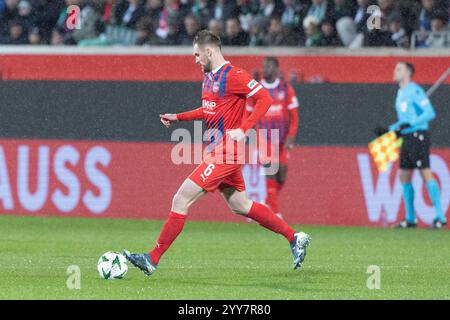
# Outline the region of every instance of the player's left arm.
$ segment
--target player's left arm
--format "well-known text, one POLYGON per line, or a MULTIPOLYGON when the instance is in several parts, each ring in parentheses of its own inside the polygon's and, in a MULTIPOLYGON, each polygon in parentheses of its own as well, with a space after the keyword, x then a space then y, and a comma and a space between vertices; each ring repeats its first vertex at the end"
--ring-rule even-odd
POLYGON ((416 126, 420 126, 429 122, 433 120, 436 116, 433 105, 424 91, 421 87, 417 87, 414 92, 413 99, 413 103, 423 112, 419 116, 412 120, 408 122, 409 127, 402 130, 401 133, 406 134, 414 132, 416 126))
POLYGON ((245 110, 244 116, 245 114, 244 119, 245 119, 250 116, 251 113, 253 112, 255 103, 252 98, 249 98, 248 100, 247 98, 245 110))
POLYGON ((251 98, 254 103, 253 109, 249 116, 245 119, 239 128, 227 131, 227 135, 233 140, 242 140, 245 136, 247 131, 251 128, 255 126, 259 119, 263 117, 270 107, 273 101, 269 93, 260 83, 255 80, 246 72, 242 70, 232 70, 234 71, 228 85, 228 91, 232 94, 240 96, 247 99, 251 98))
POLYGON ((289 104, 287 107, 289 114, 289 128, 287 136, 285 142, 285 147, 288 149, 292 149, 294 144, 298 129, 298 125, 299 121, 298 116, 298 109, 299 105, 298 98, 296 97, 294 89, 288 85, 288 98, 289 104))
POLYGON ((258 121, 264 116, 269 109, 273 102, 272 98, 267 90, 261 87, 261 89, 252 96, 255 102, 255 107, 254 105, 253 110, 240 127, 243 131, 245 133, 250 129, 255 126, 258 121))

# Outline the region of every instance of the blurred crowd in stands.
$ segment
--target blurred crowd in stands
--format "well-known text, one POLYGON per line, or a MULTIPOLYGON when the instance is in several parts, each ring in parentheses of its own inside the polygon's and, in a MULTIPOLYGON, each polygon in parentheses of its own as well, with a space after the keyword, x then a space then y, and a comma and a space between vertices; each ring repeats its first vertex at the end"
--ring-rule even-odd
POLYGON ((353 48, 378 46, 401 47, 411 47, 411 39, 415 37, 417 47, 449 47, 449 0, 226 0, 22 0, 0 0, 0 44, 42 44, 92 46, 125 45, 153 46, 160 45, 191 45, 194 36, 199 29, 207 28, 219 35, 226 46, 286 46, 309 47, 349 47, 353 48), (80 9, 80 28, 70 29, 66 22, 68 16, 67 7, 76 4, 80 9), (380 9, 373 11, 367 9, 374 4, 380 9))

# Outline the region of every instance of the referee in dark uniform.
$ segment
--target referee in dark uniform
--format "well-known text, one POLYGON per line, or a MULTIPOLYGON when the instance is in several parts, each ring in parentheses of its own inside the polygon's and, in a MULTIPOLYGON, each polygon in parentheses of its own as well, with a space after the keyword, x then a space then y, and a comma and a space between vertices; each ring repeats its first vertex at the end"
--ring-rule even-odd
POLYGON ((413 170, 418 168, 426 184, 429 196, 433 204, 436 215, 432 223, 432 228, 439 229, 443 228, 446 224, 446 219, 440 201, 440 193, 438 183, 434 178, 430 169, 430 151, 429 122, 433 120, 436 115, 433 106, 422 88, 411 80, 415 70, 413 65, 407 62, 399 62, 396 66, 394 72, 394 80, 399 84, 399 88, 396 99, 396 112, 398 117, 398 121, 389 127, 389 131, 395 131, 404 138, 400 154, 400 179, 402 184, 406 213, 405 219, 396 226, 399 228, 413 228, 417 227, 417 222, 414 209, 414 190, 411 182, 413 170))

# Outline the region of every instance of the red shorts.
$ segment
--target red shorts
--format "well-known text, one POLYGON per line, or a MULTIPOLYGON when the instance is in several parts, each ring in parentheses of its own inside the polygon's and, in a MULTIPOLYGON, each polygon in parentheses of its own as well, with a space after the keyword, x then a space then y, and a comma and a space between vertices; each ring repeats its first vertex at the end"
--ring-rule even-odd
POLYGON ((242 173, 242 164, 236 164, 216 163, 209 161, 210 162, 204 160, 189 176, 189 178, 206 191, 211 192, 217 189, 222 190, 229 187, 232 187, 239 191, 245 191, 245 182, 242 173))

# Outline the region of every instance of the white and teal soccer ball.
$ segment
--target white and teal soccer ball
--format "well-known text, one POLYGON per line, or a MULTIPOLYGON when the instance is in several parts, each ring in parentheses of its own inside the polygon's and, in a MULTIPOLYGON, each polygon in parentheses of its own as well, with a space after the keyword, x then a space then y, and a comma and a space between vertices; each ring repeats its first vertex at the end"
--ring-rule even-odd
POLYGON ((107 252, 100 256, 98 262, 97 269, 101 278, 106 279, 122 279, 126 274, 128 270, 128 267, 126 262, 126 258, 121 254, 113 252, 107 252))

